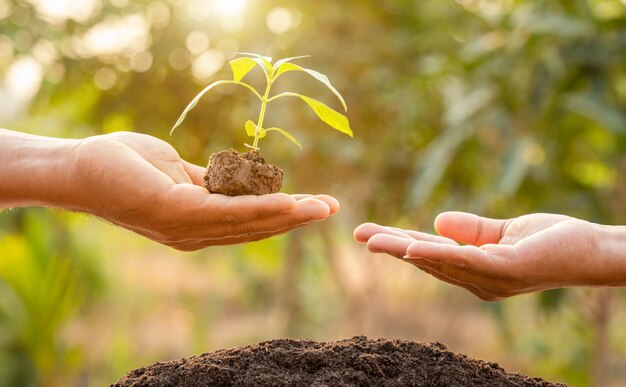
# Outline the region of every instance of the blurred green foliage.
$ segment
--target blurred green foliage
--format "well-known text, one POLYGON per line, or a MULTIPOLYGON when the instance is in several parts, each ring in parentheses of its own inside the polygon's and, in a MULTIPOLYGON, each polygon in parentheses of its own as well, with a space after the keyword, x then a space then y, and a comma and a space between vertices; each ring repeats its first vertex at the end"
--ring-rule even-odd
MULTIPOLYGON (((65 15, 52 12, 70 1, 0 0, 0 125, 46 135, 81 137, 120 130, 141 131, 169 141, 189 160, 203 165, 211 152, 232 146, 241 149, 245 134, 240 125, 256 108, 244 90, 224 88, 206 97, 186 120, 187 131, 167 136, 180 111, 207 82, 230 76, 225 63, 239 51, 282 57, 311 54, 310 65, 326 74, 347 100, 354 141, 330 131, 318 134, 314 114, 280 100, 265 122, 291 128, 305 149, 301 153, 282 141, 267 140, 263 149, 266 159, 285 168, 287 192, 329 192, 344 203, 338 218, 285 238, 180 256, 88 219, 33 209, 0 213, 0 364, 0 384, 93 385, 108 383, 126 371, 149 362, 214 349, 215 343, 239 345, 272 335, 259 327, 279 319, 282 334, 321 338, 336 338, 339 320, 355 323, 344 334, 361 332, 434 341, 414 317, 415 310, 464 314, 485 313, 498 329, 498 346, 480 353, 531 374, 578 385, 619 383, 624 349, 624 296, 619 291, 611 298, 585 291, 555 291, 486 305, 465 297, 463 292, 421 277, 406 291, 399 280, 392 286, 372 272, 360 289, 350 282, 353 269, 341 271, 340 262, 351 250, 350 230, 365 219, 428 231, 437 212, 454 209, 480 212, 484 216, 509 217, 529 212, 559 212, 605 224, 625 224, 626 140, 626 5, 621 0, 384 0, 374 1, 186 0, 168 1, 92 0, 65 15), (136 277, 146 281, 134 288, 121 280, 134 261, 150 265, 161 255, 204 272, 212 288, 157 290, 176 280, 150 281, 163 275, 150 267, 136 277), (193 337, 190 345, 163 353, 135 339, 132 327, 143 324, 142 313, 170 316, 172 324, 193 337), (82 322, 107 338, 107 347, 74 343, 66 330, 82 322), (257 328, 252 336, 229 336, 222 319, 233 321, 242 314, 257 328)), ((335 109, 340 108, 319 82, 295 75, 276 86, 318 96, 335 109)), ((446 342, 456 340, 453 332, 477 329, 450 325, 446 342)), ((250 78, 256 86, 264 80, 250 78)))
POLYGON ((69 236, 71 225, 59 214, 49 214, 40 209, 27 211, 21 210, 12 214, 17 224, 12 231, 10 227, 3 228, 3 236, 0 240, 1 257, 0 264, 0 326, 2 326, 1 355, 6 365, 0 373, 0 385, 35 385, 44 381, 48 384, 58 384, 63 374, 61 370, 72 369, 80 366, 80 354, 78 350, 59 343, 56 336, 68 319, 74 316, 87 299, 96 294, 101 282, 94 259, 95 252, 69 236))

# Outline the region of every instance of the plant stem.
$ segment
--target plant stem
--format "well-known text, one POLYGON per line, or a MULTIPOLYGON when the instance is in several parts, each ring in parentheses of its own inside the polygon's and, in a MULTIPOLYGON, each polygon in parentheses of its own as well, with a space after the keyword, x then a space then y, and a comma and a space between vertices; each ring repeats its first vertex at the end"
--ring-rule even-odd
POLYGON ((255 132, 255 136, 254 141, 252 147, 255 151, 256 150, 260 149, 257 147, 261 132, 266 110, 268 99, 269 94, 271 87, 272 81, 269 76, 267 79, 267 86, 264 94, 260 101, 262 102, 261 107, 260 114, 258 122, 256 126, 255 132))

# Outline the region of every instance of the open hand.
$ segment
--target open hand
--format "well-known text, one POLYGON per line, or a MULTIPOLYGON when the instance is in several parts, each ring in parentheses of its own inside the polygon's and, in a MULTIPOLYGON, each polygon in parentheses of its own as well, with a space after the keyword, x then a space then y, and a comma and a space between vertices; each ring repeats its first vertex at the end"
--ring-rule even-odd
POLYGON ((373 252, 384 252, 410 263, 438 279, 465 288, 483 300, 493 301, 514 295, 553 288, 572 286, 626 286, 626 263, 622 228, 603 226, 563 215, 545 214, 532 214, 506 220, 490 219, 471 214, 458 212, 447 212, 438 216, 435 221, 435 229, 441 236, 367 223, 355 229, 354 237, 359 242, 367 243, 368 249, 373 252))
POLYGON ((168 246, 187 251, 199 249, 207 246, 233 244, 264 239, 312 222, 322 220, 338 211, 339 205, 335 199, 326 195, 290 195, 279 193, 269 195, 230 197, 218 194, 211 194, 201 186, 205 169, 182 160, 174 148, 165 142, 147 135, 125 132, 115 133, 82 139, 73 148, 74 159, 71 165, 71 185, 59 197, 60 207, 90 213, 168 246))

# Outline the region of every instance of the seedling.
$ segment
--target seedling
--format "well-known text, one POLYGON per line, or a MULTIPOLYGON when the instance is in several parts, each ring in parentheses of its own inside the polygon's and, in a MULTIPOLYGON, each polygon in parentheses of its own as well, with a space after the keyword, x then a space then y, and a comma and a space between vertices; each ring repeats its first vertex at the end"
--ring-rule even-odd
POLYGON ((344 110, 347 111, 347 106, 342 96, 331 84, 326 76, 314 70, 302 67, 291 62, 309 56, 302 56, 280 59, 272 64, 272 58, 256 54, 242 53, 243 56, 229 62, 233 75, 233 80, 219 80, 204 88, 188 105, 179 117, 170 134, 181 125, 187 115, 205 94, 217 86, 231 84, 243 86, 248 89, 259 99, 261 104, 259 116, 256 123, 251 120, 245 122, 244 127, 247 135, 253 138, 252 144, 244 144, 251 151, 245 154, 240 154, 232 149, 211 155, 204 180, 204 185, 210 192, 221 193, 228 195, 259 194, 277 192, 282 184, 282 170, 276 166, 266 164, 259 152, 259 140, 266 137, 267 133, 272 132, 280 133, 301 149, 301 143, 286 130, 276 127, 264 128, 264 122, 268 106, 272 102, 285 97, 296 97, 305 102, 321 120, 333 128, 352 137, 353 135, 347 117, 315 99, 295 92, 284 92, 270 96, 271 89, 276 80, 282 75, 291 71, 305 72, 329 88, 339 100, 344 110), (262 95, 255 87, 241 80, 258 65, 265 75, 266 87, 262 95), (223 163, 229 164, 224 167, 219 167, 223 163))

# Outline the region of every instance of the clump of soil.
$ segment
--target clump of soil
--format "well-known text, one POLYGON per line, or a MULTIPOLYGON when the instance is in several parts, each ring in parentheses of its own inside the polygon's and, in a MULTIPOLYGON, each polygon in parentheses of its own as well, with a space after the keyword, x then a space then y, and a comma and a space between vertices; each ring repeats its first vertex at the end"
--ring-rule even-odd
POLYGON ((230 196, 247 195, 260 195, 278 192, 282 186, 283 172, 279 167, 267 163, 257 150, 241 153, 231 149, 212 154, 204 177, 204 187, 212 193, 218 193, 230 196))
POLYGON ((131 371, 116 383, 114 387, 148 386, 317 386, 498 386, 565 386, 540 379, 507 372, 496 364, 473 359, 451 352, 441 343, 426 344, 408 341, 379 339, 375 340, 360 336, 336 342, 320 342, 305 340, 278 339, 254 345, 219 351, 185 359, 159 363, 131 371))

